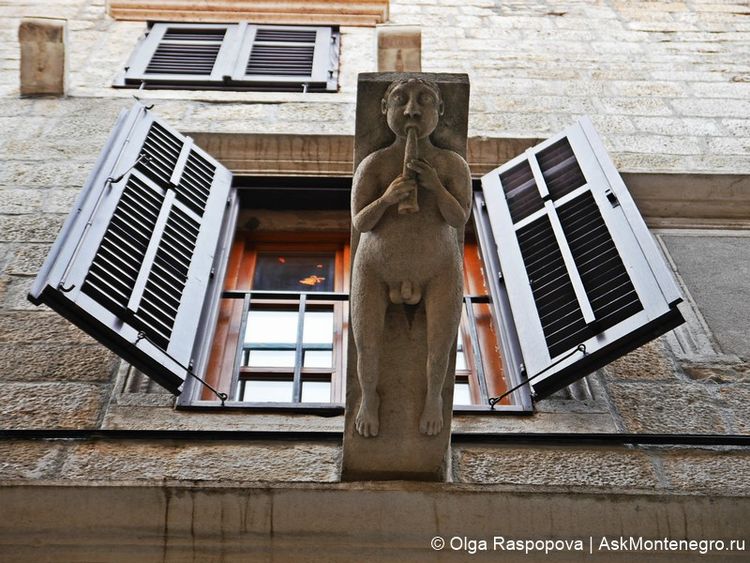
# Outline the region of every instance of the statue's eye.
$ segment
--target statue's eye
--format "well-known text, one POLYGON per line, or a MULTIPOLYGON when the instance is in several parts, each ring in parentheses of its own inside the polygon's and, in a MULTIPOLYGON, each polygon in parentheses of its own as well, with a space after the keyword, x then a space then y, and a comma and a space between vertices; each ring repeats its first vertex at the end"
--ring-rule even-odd
POLYGON ((398 93, 400 94, 395 94, 393 97, 393 102, 397 105, 402 105, 406 103, 406 97, 402 94, 398 93))
POLYGON ((420 97, 420 103, 423 104, 433 104, 435 101, 434 97, 430 94, 422 94, 420 97))

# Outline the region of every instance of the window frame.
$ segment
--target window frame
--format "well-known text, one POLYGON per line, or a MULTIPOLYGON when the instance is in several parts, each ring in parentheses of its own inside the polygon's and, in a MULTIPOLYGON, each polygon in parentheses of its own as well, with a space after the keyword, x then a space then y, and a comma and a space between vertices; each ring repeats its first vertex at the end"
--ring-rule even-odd
MULTIPOLYGON (((335 399, 341 399, 327 404, 296 402, 247 402, 237 400, 233 395, 238 391, 239 361, 242 347, 239 339, 246 327, 247 309, 251 293, 273 294, 268 290, 253 290, 249 285, 253 271, 243 273, 247 288, 237 289, 229 287, 230 280, 226 278, 222 297, 233 297, 234 304, 226 307, 234 307, 234 328, 228 325, 230 334, 235 334, 239 345, 224 342, 220 345, 234 348, 233 367, 229 368, 225 359, 223 369, 231 369, 231 373, 219 373, 216 378, 209 374, 207 363, 201 375, 214 387, 220 388, 230 396, 223 405, 209 395, 198 381, 189 382, 175 404, 181 409, 196 410, 226 409, 256 412, 285 412, 316 413, 325 416, 343 413, 345 395, 334 392, 335 399), (228 390, 217 385, 219 381, 231 380, 228 390)), ((496 318, 488 287, 485 295, 475 293, 467 286, 463 296, 461 333, 469 372, 467 378, 475 383, 470 387, 474 399, 479 394, 498 385, 487 378, 487 356, 492 347, 499 350, 501 345, 496 318), (471 324, 468 309, 469 305, 489 308, 492 327, 481 329, 481 335, 470 336, 471 324), (475 369, 478 358, 482 363, 482 370, 475 369), (479 381, 481 370, 485 383, 479 381)), ((344 264, 336 269, 343 275, 341 285, 337 284, 336 292, 348 294, 350 269, 345 266, 350 262, 349 233, 325 231, 302 234, 286 231, 266 231, 259 233, 244 233, 238 230, 235 236, 242 239, 243 250, 230 252, 227 263, 236 262, 231 268, 238 268, 246 254, 271 249, 289 249, 288 243, 295 241, 312 250, 331 250, 340 245, 344 264), (244 244, 249 244, 252 248, 248 251, 244 244)), ((491 408, 488 402, 466 405, 454 405, 453 414, 527 414, 533 411, 527 388, 522 388, 513 392, 508 402, 500 403, 491 408)), ((243 193, 262 192, 261 198, 273 201, 284 192, 285 188, 272 188, 273 183, 287 186, 301 181, 300 177, 266 179, 253 186, 236 188, 240 200, 248 198, 243 193)), ((339 339, 340 353, 335 358, 337 374, 332 376, 332 387, 343 387, 346 377, 348 308, 345 304, 340 324, 342 332, 339 339)), ((480 267, 490 253, 482 249, 478 231, 472 244, 478 250, 477 265, 473 285, 477 286, 490 281, 480 267)), ((503 378, 507 389, 516 382, 506 377, 511 371, 505 367, 505 361, 500 355, 495 363, 501 370, 494 376, 503 378)), ((248 177, 239 183, 252 182, 252 178, 248 177)), ((210 350, 215 344, 212 340, 207 346, 210 350)), ((280 297, 292 299, 289 295, 284 296, 279 292, 280 297)), ((315 293, 307 293, 315 299, 315 293)), ((254 266, 254 257, 249 262, 254 266)))

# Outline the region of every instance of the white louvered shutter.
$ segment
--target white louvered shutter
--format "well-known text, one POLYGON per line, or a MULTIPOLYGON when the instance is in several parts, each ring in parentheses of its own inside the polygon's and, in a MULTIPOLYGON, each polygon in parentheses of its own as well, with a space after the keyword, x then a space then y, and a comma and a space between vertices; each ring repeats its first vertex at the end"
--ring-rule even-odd
POLYGON ((335 90, 337 81, 336 77, 338 64, 338 36, 328 27, 280 26, 246 25, 241 24, 242 45, 233 79, 234 83, 259 88, 317 91, 335 90))
POLYGON ((607 154, 590 121, 585 117, 576 125, 484 176, 482 182, 489 220, 496 245, 503 283, 512 312, 525 373, 521 379, 529 378, 536 399, 544 397, 683 322, 677 307, 681 297, 670 272, 623 182, 607 154))
POLYGON ((121 114, 107 144, 28 295, 33 302, 47 304, 167 388, 177 394, 194 359, 202 320, 211 315, 210 306, 220 288, 213 271, 222 257, 218 253, 220 238, 226 234, 222 224, 230 206, 231 173, 181 134, 172 129, 141 104, 121 114))
POLYGON ((330 27, 320 26, 298 26, 254 25, 243 22, 236 24, 213 24, 155 23, 137 45, 124 73, 115 82, 114 86, 137 87, 194 88, 240 90, 337 91, 339 34, 330 27))
POLYGON ((237 24, 203 24, 155 23, 136 48, 127 68, 124 79, 126 85, 139 85, 144 82, 148 85, 181 86, 204 86, 209 87, 222 84, 231 77, 240 45, 239 30, 237 24))

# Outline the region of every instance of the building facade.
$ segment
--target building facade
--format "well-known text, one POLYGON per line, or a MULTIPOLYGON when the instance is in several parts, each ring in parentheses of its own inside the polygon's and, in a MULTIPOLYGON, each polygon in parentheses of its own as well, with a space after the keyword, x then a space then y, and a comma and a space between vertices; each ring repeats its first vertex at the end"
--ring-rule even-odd
MULTIPOLYGON (((470 557, 579 560, 589 555, 616 560, 744 559, 750 528, 750 369, 750 265, 750 10, 744 2, 567 1, 247 2, 184 4, 88 0, 40 1, 1 5, 0 133, 0 390, 0 550, 8 560, 316 560, 464 560, 470 557), (349 213, 358 73, 378 71, 378 33, 394 29, 382 26, 411 26, 399 64, 412 65, 416 44, 423 72, 468 73, 470 84, 468 163, 476 179, 588 116, 628 188, 680 290, 685 323, 537 402, 523 389, 491 411, 482 400, 511 387, 513 379, 487 379, 489 389, 480 388, 472 345, 476 342, 489 374, 499 350, 487 302, 476 305, 477 339, 464 337, 465 368, 456 372, 464 403, 454 411, 449 482, 341 482, 346 305, 331 298, 308 309, 333 337, 308 349, 302 337, 272 348, 261 334, 239 341, 257 310, 261 324, 292 310, 277 303, 241 310, 248 291, 286 289, 275 266, 308 255, 327 273, 292 274, 332 294, 347 292, 349 213), (46 306, 35 306, 26 298, 51 248, 83 187, 92 185, 120 113, 134 107, 133 95, 165 126, 165 140, 192 137, 201 163, 190 169, 188 150, 173 162, 174 198, 198 217, 187 177, 212 166, 232 172, 225 191, 236 211, 214 224, 225 241, 211 276, 236 298, 210 309, 202 358, 194 370, 227 397, 228 406, 193 379, 176 399, 165 376, 158 384, 46 306), (272 48, 275 41, 312 60, 310 75, 266 72, 250 45, 272 48), (252 353, 288 353, 292 345, 297 361, 254 371, 252 353), (34 95, 54 74, 54 60, 64 60, 65 94, 34 95), (302 27, 314 35, 274 41, 271 32, 302 27), (200 70, 207 56, 226 62, 223 72, 200 70), (186 55, 192 79, 169 65, 186 55), (299 364, 303 354, 326 356, 322 364, 299 364), (260 283, 263 257, 270 256, 267 286, 260 283), (657 542, 683 539, 676 549, 657 542), (21 32, 25 18, 39 18, 21 32)), ((489 265, 480 263, 466 280, 467 294, 487 294, 489 265)), ((138 164, 138 150, 117 171, 136 170, 156 186, 154 160, 138 164)), ((116 182, 107 168, 95 193, 116 182)), ((466 240, 482 239, 475 223, 466 240)))

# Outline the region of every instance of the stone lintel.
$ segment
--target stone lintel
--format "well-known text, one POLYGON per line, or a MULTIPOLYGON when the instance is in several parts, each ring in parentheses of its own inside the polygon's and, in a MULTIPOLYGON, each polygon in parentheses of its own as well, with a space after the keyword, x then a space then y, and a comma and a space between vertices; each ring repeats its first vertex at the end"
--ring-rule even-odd
POLYGON ((257 24, 291 24, 314 25, 371 26, 388 21, 389 0, 288 0, 281 2, 274 0, 224 0, 220 2, 189 2, 185 0, 153 0, 147 3, 139 0, 107 0, 107 11, 109 16, 117 20, 228 23, 247 21, 257 24))
POLYGON ((26 96, 41 95, 60 96, 64 95, 67 83, 67 57, 66 53, 67 33, 67 20, 55 18, 30 17, 22 19, 18 33, 21 57, 20 68, 20 94, 26 96))

